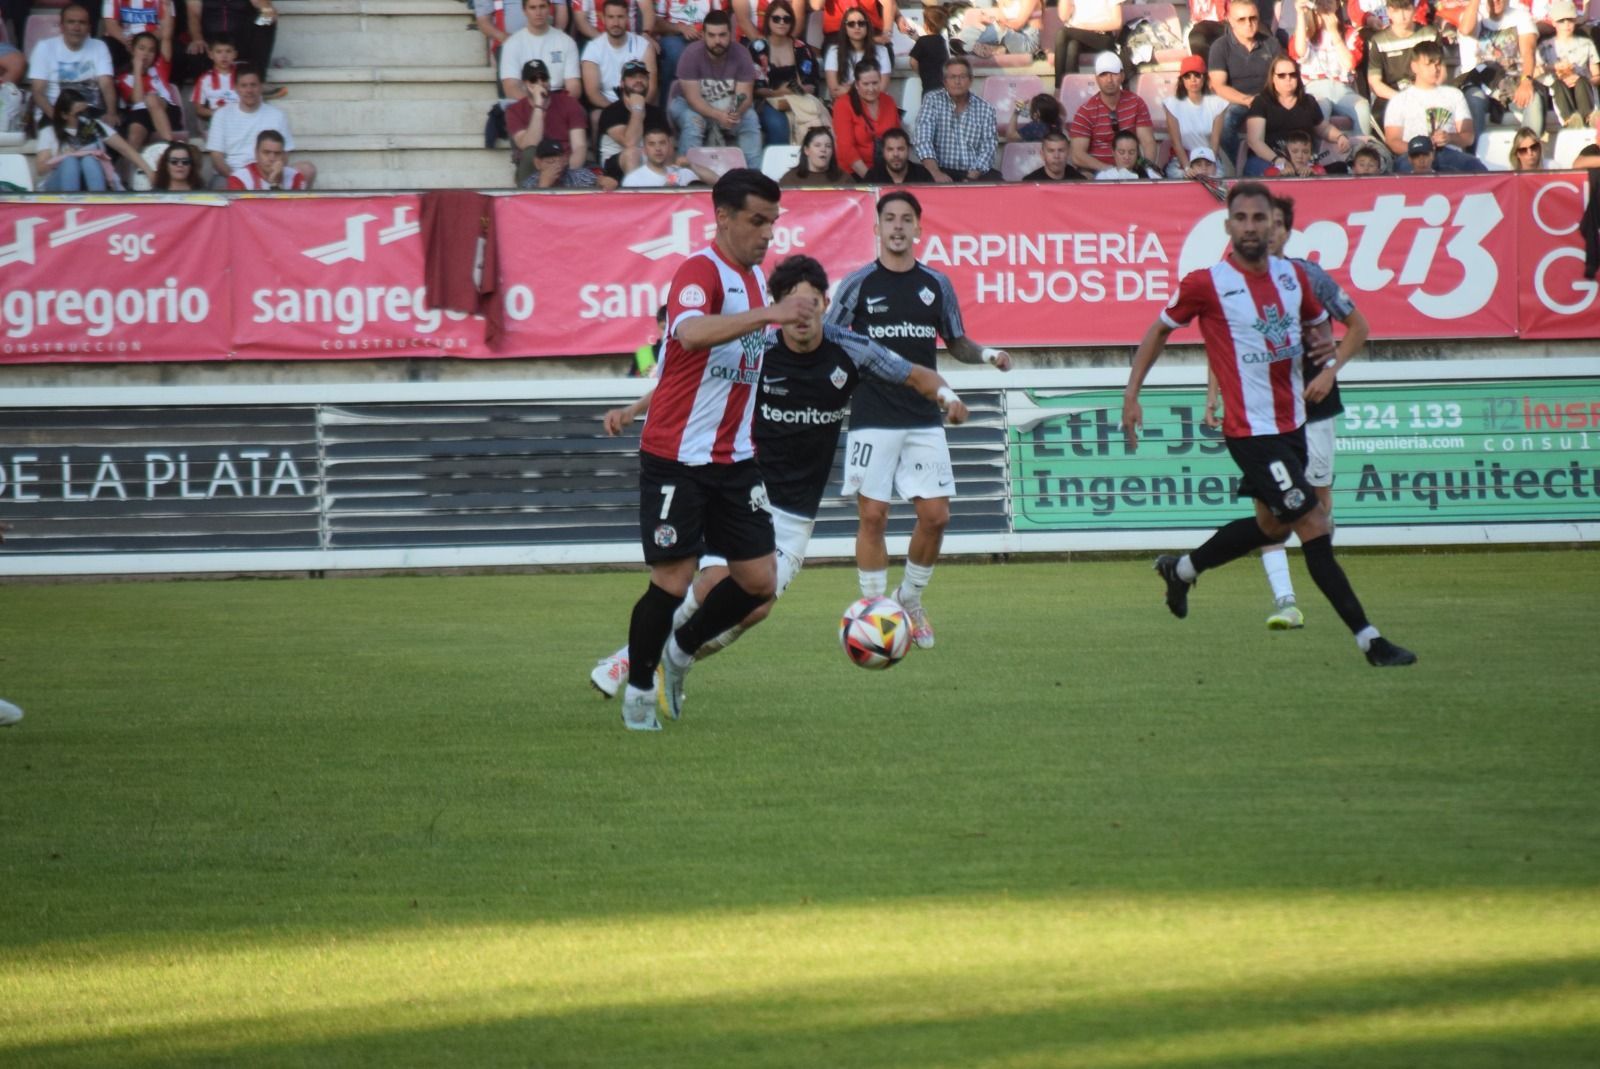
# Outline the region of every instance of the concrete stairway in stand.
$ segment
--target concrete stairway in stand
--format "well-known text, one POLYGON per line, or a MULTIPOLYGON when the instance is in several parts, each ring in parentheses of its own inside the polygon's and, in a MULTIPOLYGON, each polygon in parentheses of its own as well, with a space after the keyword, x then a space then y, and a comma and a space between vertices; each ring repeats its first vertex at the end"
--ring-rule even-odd
POLYGON ((316 162, 321 190, 509 188, 512 174, 508 148, 484 149, 483 132, 487 109, 497 98, 483 38, 473 27, 469 8, 458 0, 280 0, 275 65, 268 80, 289 89, 288 97, 275 102, 290 118, 298 154, 316 162))

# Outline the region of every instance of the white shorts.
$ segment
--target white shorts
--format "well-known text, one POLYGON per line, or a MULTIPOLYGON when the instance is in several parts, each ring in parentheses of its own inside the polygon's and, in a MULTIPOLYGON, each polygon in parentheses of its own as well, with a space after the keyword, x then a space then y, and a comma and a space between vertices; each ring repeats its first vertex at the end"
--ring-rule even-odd
MULTIPOLYGON (((775 597, 781 596, 803 566, 807 547, 816 521, 774 508, 769 508, 775 532, 777 567, 777 581, 775 597)), ((721 556, 708 554, 701 556, 698 563, 701 570, 716 566, 727 567, 727 559, 721 556)))
POLYGON ((951 459, 943 426, 902 429, 865 429, 849 431, 842 489, 843 497, 861 495, 873 500, 890 502, 897 490, 902 499, 931 498, 955 498, 956 492, 951 459))
POLYGON ((1306 424, 1304 429, 1307 448, 1306 479, 1314 487, 1329 487, 1333 484, 1336 443, 1336 419, 1331 418, 1306 424))

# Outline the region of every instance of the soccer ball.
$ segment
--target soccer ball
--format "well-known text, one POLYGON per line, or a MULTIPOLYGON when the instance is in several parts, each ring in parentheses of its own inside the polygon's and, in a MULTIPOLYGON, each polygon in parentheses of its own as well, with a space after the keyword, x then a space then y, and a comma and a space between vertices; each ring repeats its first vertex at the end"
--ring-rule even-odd
POLYGON ((890 668, 907 656, 911 642, 911 624, 908 616, 900 604, 887 597, 873 596, 858 600, 845 611, 840 626, 840 643, 852 663, 864 668, 878 670, 890 668))

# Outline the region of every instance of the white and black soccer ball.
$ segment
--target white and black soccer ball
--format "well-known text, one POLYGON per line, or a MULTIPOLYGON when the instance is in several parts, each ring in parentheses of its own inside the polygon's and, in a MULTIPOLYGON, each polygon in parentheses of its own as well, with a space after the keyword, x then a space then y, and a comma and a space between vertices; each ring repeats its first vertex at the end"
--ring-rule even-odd
POLYGON ((872 596, 860 600, 849 606, 843 615, 840 626, 840 642, 848 658, 859 667, 877 670, 890 668, 904 658, 911 648, 911 624, 908 614, 898 602, 883 596, 872 596))

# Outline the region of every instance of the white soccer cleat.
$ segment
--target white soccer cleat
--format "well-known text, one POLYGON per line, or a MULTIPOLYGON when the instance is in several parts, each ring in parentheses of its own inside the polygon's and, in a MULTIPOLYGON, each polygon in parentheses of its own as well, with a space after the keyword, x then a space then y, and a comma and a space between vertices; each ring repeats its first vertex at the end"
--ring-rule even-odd
POLYGON ((622 686, 627 682, 629 671, 629 660, 625 657, 612 655, 601 659, 591 673, 590 678, 591 685, 607 699, 614 698, 622 686))
POLYGON ((1267 619, 1267 627, 1271 630, 1281 630, 1300 629, 1304 627, 1304 616, 1301 610, 1293 603, 1279 608, 1267 619))
POLYGON ((934 630, 926 612, 920 601, 914 604, 909 604, 901 598, 901 589, 897 587, 893 599, 901 605, 910 620, 912 641, 919 649, 932 649, 935 644, 934 630))
POLYGON ((7 727, 15 724, 23 718, 23 711, 17 706, 0 698, 0 727, 7 727))
POLYGON ((681 719, 684 700, 684 679, 693 663, 681 667, 677 666, 664 649, 658 669, 659 682, 658 691, 658 704, 661 711, 674 721, 681 719))
POLYGON ((655 714, 656 695, 653 691, 640 694, 629 691, 624 694, 622 705, 622 718, 625 728, 631 731, 661 731, 661 726, 655 714))

